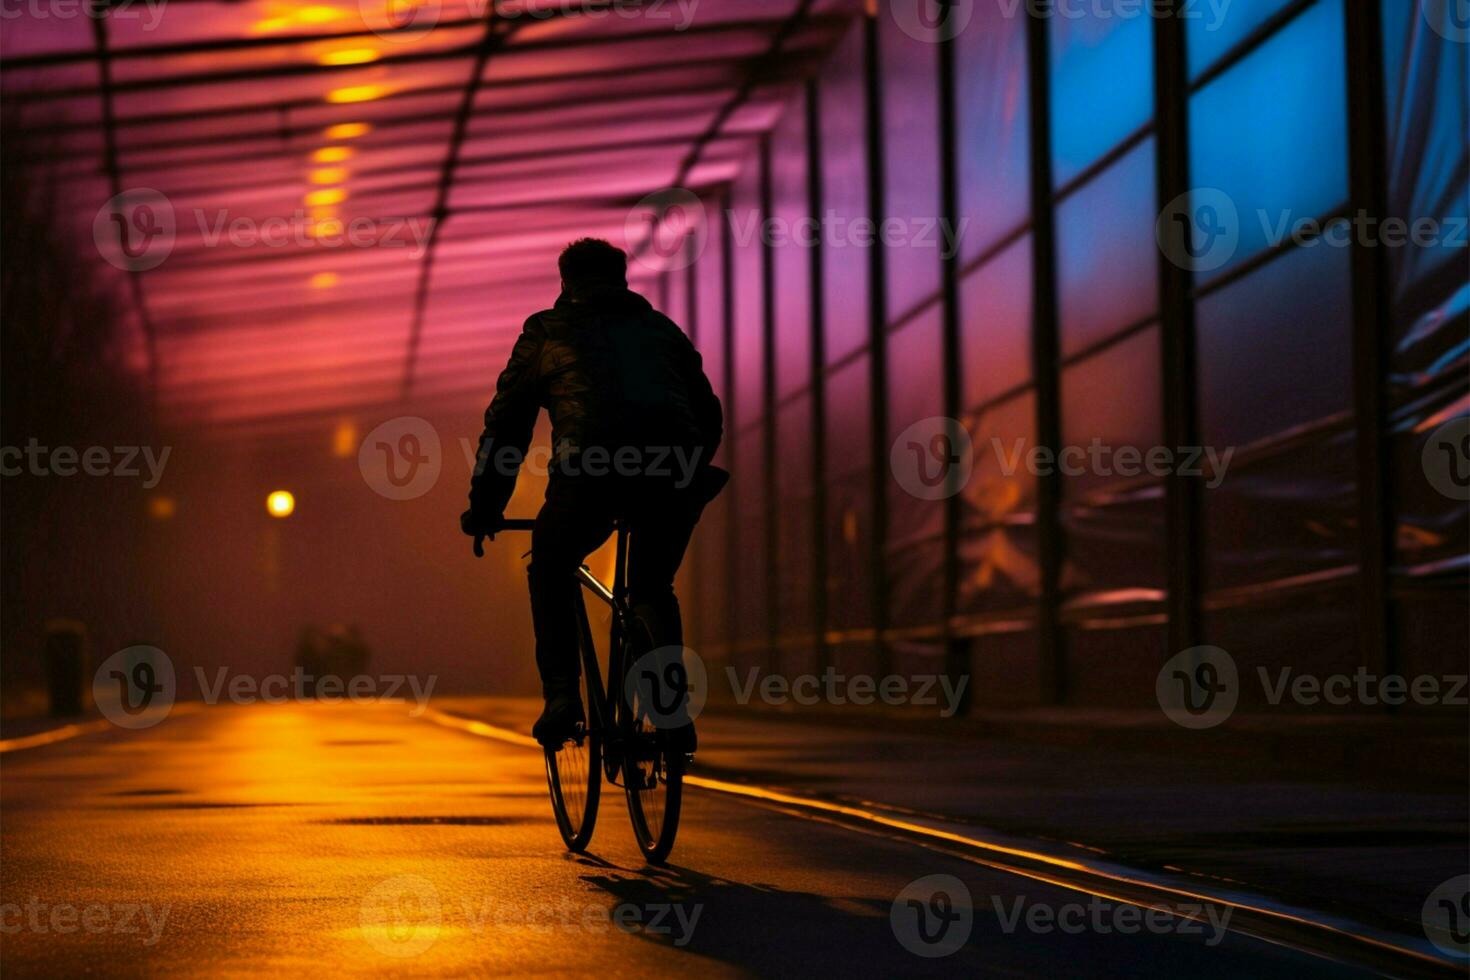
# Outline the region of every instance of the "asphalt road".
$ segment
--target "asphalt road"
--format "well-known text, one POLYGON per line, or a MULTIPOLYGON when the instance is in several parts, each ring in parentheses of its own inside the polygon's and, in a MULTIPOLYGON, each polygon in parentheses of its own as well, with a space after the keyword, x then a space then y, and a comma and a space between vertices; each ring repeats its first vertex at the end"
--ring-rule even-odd
POLYGON ((0 765, 0 968, 6 977, 388 973, 395 975, 595 973, 602 976, 710 976, 1287 977, 1368 975, 1308 954, 1221 929, 1223 910, 1200 909, 1200 922, 1168 916, 983 867, 951 853, 700 790, 689 791, 680 837, 667 869, 645 867, 635 847, 618 790, 608 787, 589 855, 566 855, 552 823, 538 753, 410 717, 408 705, 218 706, 176 715, 145 731, 105 731, 6 755, 0 765))

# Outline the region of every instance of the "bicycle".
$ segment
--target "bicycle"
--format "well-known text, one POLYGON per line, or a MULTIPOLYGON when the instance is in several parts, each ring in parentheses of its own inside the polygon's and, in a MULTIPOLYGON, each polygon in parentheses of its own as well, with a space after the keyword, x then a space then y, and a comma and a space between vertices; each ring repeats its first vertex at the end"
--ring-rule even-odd
MULTIPOLYGON (((644 704, 645 694, 640 685, 627 683, 637 655, 653 650, 653 632, 631 611, 626 594, 628 530, 621 520, 616 523, 616 553, 614 579, 611 589, 596 578, 585 564, 578 569, 578 645, 582 664, 581 690, 587 723, 558 749, 544 749, 548 785, 557 826, 567 849, 575 853, 583 852, 591 840, 599 808, 602 779, 624 788, 634 835, 646 861, 662 864, 673 846, 681 811, 683 778, 687 760, 681 749, 671 744, 671 729, 657 725, 654 719, 668 717, 667 706, 644 704), (607 687, 603 684, 598 655, 584 597, 584 589, 611 608, 611 630, 607 687)), ((502 531, 528 531, 534 529, 534 519, 505 520, 502 531)), ((659 698, 656 683, 649 700, 659 698)))

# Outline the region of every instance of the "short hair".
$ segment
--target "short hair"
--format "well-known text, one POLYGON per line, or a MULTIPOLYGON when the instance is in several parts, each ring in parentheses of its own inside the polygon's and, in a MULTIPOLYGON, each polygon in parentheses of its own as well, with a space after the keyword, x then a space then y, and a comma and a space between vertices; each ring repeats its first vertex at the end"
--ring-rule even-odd
POLYGON ((590 281, 607 281, 615 283, 626 283, 627 257, 623 251, 605 240, 592 238, 582 238, 571 243, 560 254, 558 265, 562 281, 570 283, 582 283, 590 281))

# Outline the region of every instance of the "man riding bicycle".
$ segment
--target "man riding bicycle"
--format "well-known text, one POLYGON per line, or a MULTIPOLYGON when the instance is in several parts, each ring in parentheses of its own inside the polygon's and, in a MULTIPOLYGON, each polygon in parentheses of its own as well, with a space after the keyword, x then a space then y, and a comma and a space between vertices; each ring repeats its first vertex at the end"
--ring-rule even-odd
MULTIPOLYGON (((673 581, 703 507, 722 487, 727 474, 709 465, 722 437, 722 408, 703 370, 701 357, 679 327, 626 286, 627 255, 606 241, 582 238, 565 248, 558 261, 563 289, 554 306, 527 319, 486 411, 462 532, 475 538, 475 554, 499 530, 540 409, 546 407, 552 424, 552 455, 545 501, 536 519, 528 573, 538 666, 546 707, 532 729, 535 739, 553 749, 574 734, 585 719, 579 688, 581 666, 577 655, 576 570, 609 536, 617 519, 629 529, 628 597, 634 613, 647 624, 656 646, 682 645, 682 625, 673 581)), ((695 741, 692 723, 674 734, 683 751, 693 753, 695 741)))

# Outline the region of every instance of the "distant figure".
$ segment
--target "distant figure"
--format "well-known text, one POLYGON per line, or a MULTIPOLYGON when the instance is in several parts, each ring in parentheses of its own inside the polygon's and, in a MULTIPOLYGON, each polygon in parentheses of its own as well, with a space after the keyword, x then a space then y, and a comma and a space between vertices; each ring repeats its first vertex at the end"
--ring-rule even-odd
MULTIPOLYGON (((543 745, 558 747, 583 721, 575 609, 576 569, 611 535, 615 518, 630 529, 628 580, 630 605, 649 628, 657 646, 682 645, 682 625, 673 581, 703 507, 719 492, 729 475, 709 464, 722 438, 722 408, 703 370, 701 358, 681 329, 626 286, 627 255, 606 241, 583 238, 567 247, 559 258, 561 293, 553 307, 527 319, 487 410, 470 491, 470 509, 461 517, 462 532, 475 538, 475 553, 499 530, 540 409, 546 407, 553 427, 548 489, 533 532, 529 582, 539 671, 546 705, 532 732, 543 745)), ((696 748, 692 724, 675 735, 686 753, 696 748)))

